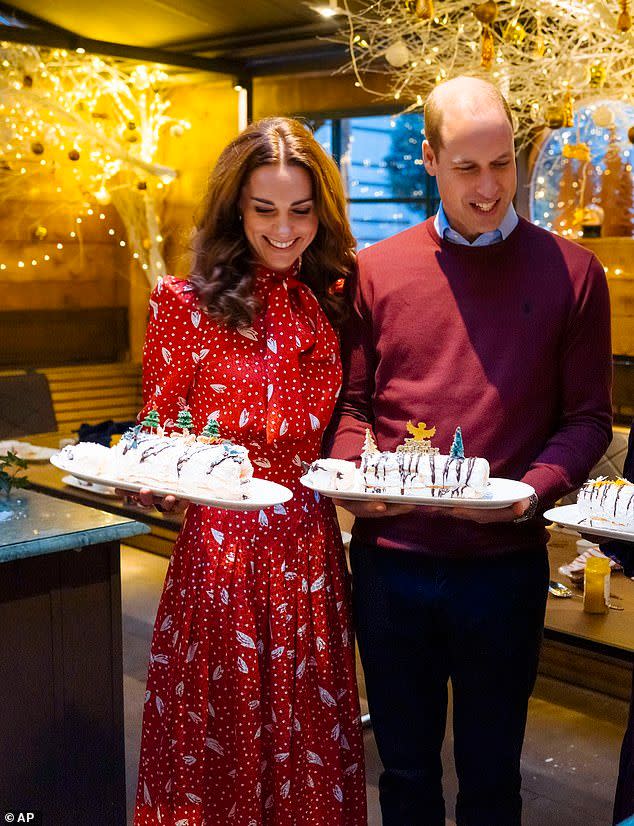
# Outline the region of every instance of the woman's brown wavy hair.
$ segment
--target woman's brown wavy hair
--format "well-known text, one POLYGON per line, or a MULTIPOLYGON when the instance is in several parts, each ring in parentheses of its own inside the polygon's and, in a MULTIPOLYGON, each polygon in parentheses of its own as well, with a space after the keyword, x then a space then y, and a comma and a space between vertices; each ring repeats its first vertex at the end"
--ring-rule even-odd
POLYGON ((346 214, 346 203, 340 175, 334 162, 304 125, 296 120, 275 116, 252 123, 225 148, 212 171, 207 192, 197 221, 194 242, 194 262, 190 279, 202 305, 212 317, 234 327, 250 326, 259 308, 253 289, 255 262, 240 220, 239 200, 243 186, 251 172, 264 165, 281 163, 299 166, 307 170, 312 178, 314 203, 319 221, 317 234, 302 256, 300 279, 310 287, 333 325, 338 328, 347 315, 348 293, 346 283, 354 268, 355 245, 346 214), (344 286, 335 284, 344 278, 344 286))

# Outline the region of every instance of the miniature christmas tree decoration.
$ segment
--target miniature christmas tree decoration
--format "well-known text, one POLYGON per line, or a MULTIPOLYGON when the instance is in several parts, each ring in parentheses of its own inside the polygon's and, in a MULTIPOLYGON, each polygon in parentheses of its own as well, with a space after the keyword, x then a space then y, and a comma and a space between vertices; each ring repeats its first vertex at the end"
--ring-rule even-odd
POLYGON ((152 408, 154 409, 150 410, 142 423, 142 426, 149 428, 151 433, 152 433, 154 429, 160 427, 160 422, 158 412, 156 408, 152 408))
POLYGON ((465 458, 463 442, 461 429, 458 425, 455 432, 453 442, 450 451, 450 458, 463 459, 465 458))
POLYGON ((181 428, 184 436, 187 436, 193 428, 193 420, 190 411, 188 407, 185 407, 179 411, 176 422, 176 427, 181 428))
POLYGON ((218 422, 213 416, 209 416, 206 424, 199 438, 199 441, 203 441, 209 443, 216 443, 220 442, 220 430, 218 422))
POLYGON ((368 428, 366 428, 364 441, 362 451, 365 454, 374 454, 379 452, 371 430, 368 428))

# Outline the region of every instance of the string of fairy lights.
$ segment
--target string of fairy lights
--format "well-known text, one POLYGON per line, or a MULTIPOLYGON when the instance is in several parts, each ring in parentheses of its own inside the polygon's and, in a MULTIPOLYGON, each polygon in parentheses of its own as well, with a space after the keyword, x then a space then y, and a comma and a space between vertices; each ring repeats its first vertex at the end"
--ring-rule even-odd
MULTIPOLYGON (((18 225, 14 238, 24 237, 24 225, 33 242, 45 244, 50 248, 43 255, 24 256, 14 264, 20 269, 48 264, 72 244, 79 245, 80 256, 86 228, 97 233, 91 219, 103 222, 105 236, 128 250, 153 285, 164 272, 160 215, 167 188, 179 172, 157 161, 165 134, 178 139, 191 127, 188 121, 169 116, 170 77, 159 67, 85 54, 84 50, 41 49, 28 45, 2 42, 0 46, 0 207, 19 202, 39 210, 35 222, 28 207, 14 217, 18 225), (116 212, 124 228, 117 227, 116 212)), ((0 271, 15 265, 10 261, 0 262, 0 271)))

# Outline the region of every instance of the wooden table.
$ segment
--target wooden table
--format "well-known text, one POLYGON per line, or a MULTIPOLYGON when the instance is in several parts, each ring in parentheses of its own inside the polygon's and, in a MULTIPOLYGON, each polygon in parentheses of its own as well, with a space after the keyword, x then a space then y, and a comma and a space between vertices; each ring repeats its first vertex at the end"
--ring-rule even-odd
MULTIPOLYGON (((556 640, 602 654, 606 654, 634 663, 634 582, 620 573, 611 575, 611 593, 614 604, 624 607, 623 611, 610 611, 606 614, 593 615, 584 612, 582 598, 562 599, 549 596, 547 608, 545 634, 550 639, 556 640)), ((549 549, 551 578, 569 585, 580 598, 583 592, 574 588, 566 577, 557 571, 560 566, 570 562, 578 553, 575 543, 579 535, 558 530, 551 530, 549 549)))

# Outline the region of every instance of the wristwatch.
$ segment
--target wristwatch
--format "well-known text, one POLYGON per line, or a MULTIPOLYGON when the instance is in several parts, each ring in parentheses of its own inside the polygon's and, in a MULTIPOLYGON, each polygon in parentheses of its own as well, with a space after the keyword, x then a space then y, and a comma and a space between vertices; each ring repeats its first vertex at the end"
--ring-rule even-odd
POLYGON ((529 520, 534 516, 536 512, 538 507, 539 501, 538 497, 536 493, 532 493, 529 498, 529 504, 527 508, 523 514, 519 517, 513 520, 514 523, 521 523, 525 522, 529 520))

